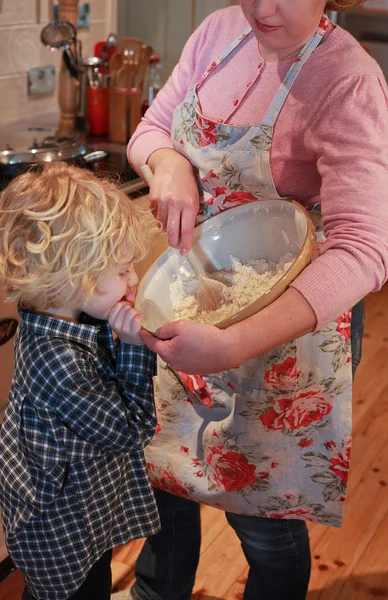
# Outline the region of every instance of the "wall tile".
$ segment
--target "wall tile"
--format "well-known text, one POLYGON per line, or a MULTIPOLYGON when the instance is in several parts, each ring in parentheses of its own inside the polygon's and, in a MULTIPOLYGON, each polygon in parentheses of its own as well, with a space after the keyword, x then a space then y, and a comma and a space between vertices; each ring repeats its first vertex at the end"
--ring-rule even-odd
POLYGON ((40 34, 42 26, 33 25, 29 27, 23 27, 0 31, 0 55, 2 59, 0 62, 0 75, 10 75, 26 73, 27 70, 34 67, 53 64, 58 66, 60 62, 60 52, 55 51, 53 52, 43 46, 40 40, 40 34))
POLYGON ((0 13, 0 26, 6 26, 17 24, 36 24, 36 0, 2 0, 2 9, 0 13))
POLYGON ((106 16, 107 8, 105 0, 89 0, 90 6, 90 14, 91 20, 98 19, 106 19, 106 16))
MULTIPOLYGON (((40 34, 44 26, 51 18, 48 12, 48 0, 40 0, 41 5, 40 24, 36 23, 36 0, 2 0, 2 9, 0 13, 0 55, 2 59, 0 63, 0 95, 1 101, 0 126, 18 120, 41 114, 50 113, 58 110, 57 94, 41 97, 31 98, 27 96, 27 70, 34 67, 49 65, 59 67, 61 59, 61 52, 52 52, 41 45, 40 34)), ((90 30, 79 30, 78 35, 82 43, 83 57, 92 55, 95 42, 101 39, 105 39, 108 33, 106 25, 106 15, 111 2, 104 0, 90 0, 91 22, 90 30)))
POLYGON ((1 101, 0 122, 0 126, 4 125, 12 121, 23 119, 30 116, 44 114, 58 110, 57 98, 57 94, 41 97, 31 98, 27 96, 26 74, 20 74, 0 79, 0 95, 1 101))

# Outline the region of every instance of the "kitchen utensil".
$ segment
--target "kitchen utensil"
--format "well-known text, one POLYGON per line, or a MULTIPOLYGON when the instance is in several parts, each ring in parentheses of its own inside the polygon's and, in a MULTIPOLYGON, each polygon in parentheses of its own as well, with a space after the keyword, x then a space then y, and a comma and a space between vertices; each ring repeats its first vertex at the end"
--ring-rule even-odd
POLYGON ((0 173, 1 177, 12 177, 26 169, 29 165, 40 162, 66 161, 77 159, 81 165, 84 163, 95 162, 108 156, 108 152, 101 150, 95 152, 89 153, 85 139, 81 135, 67 138, 60 138, 48 137, 41 143, 35 145, 35 147, 23 150, 13 150, 11 149, 0 151, 0 173))
POLYGON ((140 51, 139 59, 139 63, 134 79, 134 86, 142 91, 143 91, 145 81, 147 72, 149 65, 150 57, 152 56, 153 50, 152 46, 144 44, 142 44, 140 51))
POLYGON ((118 37, 115 33, 110 33, 108 37, 99 49, 99 54, 94 54, 103 60, 101 61, 108 63, 110 58, 114 52, 118 49, 120 42, 118 37))
MULTIPOLYGON (((212 311, 222 306, 231 302, 231 295, 228 286, 205 273, 204 267, 196 253, 192 250, 187 254, 186 258, 197 280, 198 285, 197 292, 197 298, 200 309, 204 311, 212 311)), ((153 177, 152 171, 148 165, 141 167, 142 174, 147 184, 150 185, 153 177)))
POLYGON ((110 87, 115 87, 116 85, 116 76, 118 69, 122 68, 123 60, 123 53, 120 51, 115 51, 111 56, 109 60, 110 87))
POLYGON ((103 63, 102 59, 92 56, 83 58, 79 66, 79 71, 86 74, 87 85, 90 87, 107 87, 108 81, 107 76, 100 72, 100 67, 103 63))
POLYGON ((139 62, 140 52, 143 41, 142 39, 138 38, 127 37, 123 37, 121 40, 120 48, 123 52, 128 49, 131 59, 135 62, 139 62))
MULTIPOLYGON (((253 315, 278 298, 309 263, 315 253, 315 237, 312 222, 306 210, 297 201, 265 199, 259 201, 237 206, 231 209, 221 212, 194 228, 193 252, 208 257, 210 263, 218 270, 230 268, 230 256, 238 257, 244 264, 251 260, 265 259, 277 263, 288 252, 294 253, 295 258, 291 266, 267 292, 233 315, 216 323, 217 327, 223 329, 253 315)), ((190 267, 186 259, 175 249, 169 248, 156 260, 143 277, 138 288, 135 307, 142 313, 142 326, 153 334, 162 324, 174 320, 174 311, 170 293, 170 285, 179 278, 190 272, 190 267), (158 310, 166 316, 164 321, 157 316, 149 315, 151 309, 149 304, 147 310, 148 318, 144 318, 143 307, 145 301, 158 304, 158 310)))
POLYGON ((67 69, 70 74, 74 79, 78 79, 79 75, 79 72, 76 63, 70 57, 70 53, 65 51, 63 53, 63 59, 67 69))
POLYGON ((64 59, 66 63, 66 66, 71 65, 69 71, 74 77, 73 73, 78 72, 78 67, 76 59, 70 49, 72 44, 76 45, 76 28, 70 23, 63 20, 59 20, 48 23, 43 29, 41 33, 41 40, 43 44, 51 50, 62 50, 64 53, 64 59))
POLYGON ((129 90, 132 86, 132 84, 137 65, 133 59, 134 55, 129 52, 131 51, 125 48, 122 54, 123 58, 123 62, 121 67, 116 71, 115 82, 115 86, 119 88, 129 90))

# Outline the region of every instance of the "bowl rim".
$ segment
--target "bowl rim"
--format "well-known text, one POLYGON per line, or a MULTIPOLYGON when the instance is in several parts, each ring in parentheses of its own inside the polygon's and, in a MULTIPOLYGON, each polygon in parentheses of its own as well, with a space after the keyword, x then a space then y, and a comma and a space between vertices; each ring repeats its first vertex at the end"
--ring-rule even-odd
MULTIPOLYGON (((294 205, 304 216, 306 220, 306 232, 304 241, 298 254, 292 262, 290 266, 269 290, 257 298, 234 315, 218 322, 211 324, 220 329, 224 329, 245 319, 266 307, 284 292, 292 282, 311 261, 316 251, 315 243, 316 239, 314 226, 311 218, 306 208, 297 201, 291 198, 262 198, 254 201, 238 205, 212 215, 194 227, 194 231, 201 227, 210 223, 212 219, 241 206, 252 206, 256 204, 270 201, 277 202, 286 202, 294 205), (295 272, 295 276, 288 282, 288 275, 293 268, 295 272), (259 305, 257 309, 252 312, 252 306, 259 305)), ((169 246, 153 262, 144 273, 138 285, 138 289, 151 271, 164 254, 172 249, 178 250, 169 246)), ((152 331, 142 325, 142 329, 154 336, 155 331, 152 331)), ((135 300, 134 308, 138 308, 135 300)))

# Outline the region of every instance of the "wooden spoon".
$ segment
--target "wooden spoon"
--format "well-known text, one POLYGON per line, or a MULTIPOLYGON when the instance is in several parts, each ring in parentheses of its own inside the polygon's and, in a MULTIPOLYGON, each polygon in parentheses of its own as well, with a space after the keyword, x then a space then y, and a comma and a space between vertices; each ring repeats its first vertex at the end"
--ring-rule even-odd
MULTIPOLYGON (((194 273, 198 283, 197 292, 197 299, 199 307, 201 311, 214 311, 224 305, 230 304, 232 300, 231 292, 228 286, 205 273, 203 266, 197 255, 191 250, 186 257, 194 273)), ((148 165, 141 167, 142 174, 147 184, 150 186, 153 177, 153 173, 148 165)))

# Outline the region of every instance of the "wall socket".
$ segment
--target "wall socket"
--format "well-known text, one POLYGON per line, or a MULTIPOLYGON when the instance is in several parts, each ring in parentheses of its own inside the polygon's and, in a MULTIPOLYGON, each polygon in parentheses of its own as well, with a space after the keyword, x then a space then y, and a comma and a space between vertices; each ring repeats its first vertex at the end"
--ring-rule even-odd
MULTIPOLYGON (((82 2, 77 5, 78 13, 77 29, 88 29, 90 26, 90 7, 89 2, 82 2)), ((59 5, 54 3, 53 10, 53 19, 58 21, 59 15, 59 5)))
POLYGON ((52 65, 47 66, 32 68, 27 71, 27 82, 28 96, 36 96, 53 94, 55 90, 55 84, 56 78, 55 67, 52 65))

